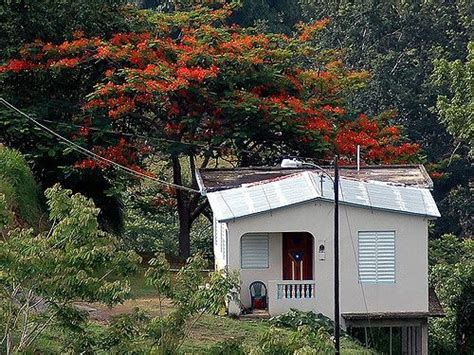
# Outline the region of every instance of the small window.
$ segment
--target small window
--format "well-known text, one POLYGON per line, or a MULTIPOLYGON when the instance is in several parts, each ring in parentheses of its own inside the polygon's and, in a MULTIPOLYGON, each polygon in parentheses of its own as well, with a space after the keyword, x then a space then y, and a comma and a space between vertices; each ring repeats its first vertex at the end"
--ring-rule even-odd
POLYGON ((214 246, 216 246, 217 248, 218 242, 218 237, 219 227, 219 223, 218 223, 216 218, 214 218, 213 223, 213 227, 214 227, 213 231, 214 241, 214 246))
POLYGON ((225 251, 226 247, 225 243, 226 243, 225 237, 226 229, 224 224, 222 223, 220 223, 220 227, 219 231, 220 235, 220 247, 221 255, 224 256, 225 256, 225 251))
POLYGON ((358 256, 359 278, 360 282, 389 283, 395 283, 395 231, 371 231, 369 232, 359 232, 358 239, 358 256))
POLYGON ((241 238, 241 265, 242 269, 260 269, 269 267, 269 240, 267 234, 252 234, 250 235, 246 235, 241 238))

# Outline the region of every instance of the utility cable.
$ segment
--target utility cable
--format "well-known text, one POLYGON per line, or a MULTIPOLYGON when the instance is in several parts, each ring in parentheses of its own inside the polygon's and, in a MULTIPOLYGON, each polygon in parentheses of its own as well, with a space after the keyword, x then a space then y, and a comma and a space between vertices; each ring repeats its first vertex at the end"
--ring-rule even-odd
POLYGON ((201 193, 198 190, 191 188, 167 182, 168 181, 161 180, 147 174, 137 171, 108 159, 97 154, 75 143, 59 134, 24 112, 19 109, 1 97, 0 102, 6 107, 22 116, 26 118, 40 128, 54 136, 64 143, 72 147, 74 150, 95 160, 105 162, 113 166, 130 174, 141 178, 150 180, 162 185, 170 186, 176 189, 194 193, 201 193))
MULTIPOLYGON (((347 211, 347 206, 345 206, 344 209, 346 219, 350 237, 354 258, 356 268, 358 271, 357 255, 353 238, 351 225, 349 219, 349 217, 347 211)), ((363 283, 359 281, 360 286, 362 295, 363 297, 365 307, 367 314, 367 319, 369 326, 369 332, 370 332, 373 339, 374 339, 368 307, 368 305, 366 297, 364 288, 363 283)), ((344 201, 344 197, 343 190, 341 187, 341 192, 342 198, 344 201)))

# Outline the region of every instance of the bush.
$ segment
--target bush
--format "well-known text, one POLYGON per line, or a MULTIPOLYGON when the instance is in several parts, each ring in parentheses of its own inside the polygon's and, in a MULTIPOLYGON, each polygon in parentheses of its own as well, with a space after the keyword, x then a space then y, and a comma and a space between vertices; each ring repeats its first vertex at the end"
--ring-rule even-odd
POLYGON ((433 319, 429 323, 430 339, 430 352, 437 354, 471 354, 474 350, 474 329, 471 322, 474 317, 474 308, 472 298, 474 291, 474 242, 471 238, 462 240, 453 235, 448 234, 437 240, 430 241, 429 246, 430 274, 430 284, 435 288, 445 312, 445 317, 433 319))
POLYGON ((312 332, 316 332, 322 329, 330 334, 334 333, 333 332, 334 322, 329 318, 320 313, 317 314, 313 312, 305 312, 294 309, 291 309, 290 311, 284 314, 273 317, 269 320, 272 324, 278 327, 289 328, 295 330, 302 326, 307 326, 312 332))
POLYGON ((42 333, 49 328, 56 326, 71 330, 80 328, 85 320, 85 314, 74 307, 74 301, 99 302, 112 306, 123 301, 129 293, 129 284, 126 278, 111 282, 106 278, 112 271, 123 276, 136 271, 139 258, 134 253, 119 251, 114 237, 100 230, 97 218, 99 211, 91 200, 55 185, 45 192, 49 209, 49 220, 51 227, 48 231, 37 234, 31 229, 13 229, 8 232, 7 238, 0 240, 0 263, 2 267, 0 274, 0 329, 4 335, 0 344, 0 352, 4 351, 8 354, 25 352, 42 333))
POLYGON ((8 213, 8 224, 23 225, 27 225, 30 227, 38 228, 41 213, 41 209, 39 201, 40 193, 37 185, 25 159, 18 151, 10 149, 0 145, 0 195, 3 195, 3 203, 8 211, 3 213, 8 213))

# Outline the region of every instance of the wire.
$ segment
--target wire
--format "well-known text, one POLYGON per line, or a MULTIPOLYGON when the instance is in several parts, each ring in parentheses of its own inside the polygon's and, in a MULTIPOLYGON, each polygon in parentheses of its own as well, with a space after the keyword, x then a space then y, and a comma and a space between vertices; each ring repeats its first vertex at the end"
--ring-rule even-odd
POLYGON ((155 178, 151 176, 127 167, 108 159, 101 156, 73 142, 57 133, 22 111, 4 99, 0 97, 0 102, 6 107, 15 112, 26 118, 32 122, 37 126, 46 131, 57 138, 64 143, 69 145, 75 150, 82 154, 92 158, 92 159, 100 161, 105 162, 132 175, 136 176, 153 181, 162 185, 170 186, 179 190, 195 193, 200 193, 200 191, 195 189, 171 183, 155 178))
MULTIPOLYGON (((39 118, 36 120, 45 122, 72 128, 83 128, 87 129, 101 133, 117 135, 127 137, 133 137, 140 138, 145 140, 152 141, 165 142, 173 144, 175 143, 195 147, 207 148, 213 150, 225 150, 227 147, 214 147, 203 144, 187 142, 178 141, 165 138, 155 137, 148 137, 143 135, 131 133, 112 131, 114 130, 105 130, 97 127, 82 125, 73 124, 62 122, 55 121, 46 119, 39 118)), ((239 149, 240 152, 253 154, 256 152, 252 151, 243 149, 239 149)))
MULTIPOLYGON (((344 210, 349 231, 351 242, 353 252, 354 256, 354 260, 356 264, 356 269, 358 269, 357 260, 357 255, 353 238, 351 225, 349 219, 347 211, 347 206, 344 206, 344 210)), ((361 288, 361 292, 363 297, 365 307, 367 314, 367 318, 369 326, 369 331, 371 334, 372 339, 374 339, 371 323, 368 307, 368 305, 365 293, 364 287, 362 282, 359 282, 361 288)), ((342 188, 341 191, 342 198, 344 201, 344 196, 342 188)))
MULTIPOLYGON (((194 143, 177 141, 178 140, 172 140, 164 138, 154 137, 149 137, 142 135, 131 133, 112 131, 114 130, 105 130, 97 127, 82 125, 73 124, 62 122, 55 121, 46 119, 39 118, 36 120, 48 123, 54 124, 71 128, 83 128, 87 129, 101 133, 109 134, 118 135, 126 137, 133 137, 140 138, 145 140, 154 141, 159 141, 171 143, 178 143, 184 145, 194 146, 201 147, 207 147, 206 145, 194 143)), ((213 149, 224 149, 221 147, 217 147, 213 149)))

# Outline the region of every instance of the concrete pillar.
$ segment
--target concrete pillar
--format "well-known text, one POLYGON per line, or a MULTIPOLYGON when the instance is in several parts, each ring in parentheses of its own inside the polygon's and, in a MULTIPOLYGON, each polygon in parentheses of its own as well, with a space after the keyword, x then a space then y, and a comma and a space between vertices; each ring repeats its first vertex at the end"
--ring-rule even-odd
POLYGON ((421 354, 424 355, 428 355, 428 323, 426 319, 421 326, 421 354))
POLYGON ((408 349, 408 327, 401 327, 401 333, 402 351, 402 355, 407 355, 409 354, 408 349))
POLYGON ((402 349, 402 355, 428 355, 428 334, 427 323, 425 320, 421 325, 417 326, 413 326, 401 327, 402 349))

